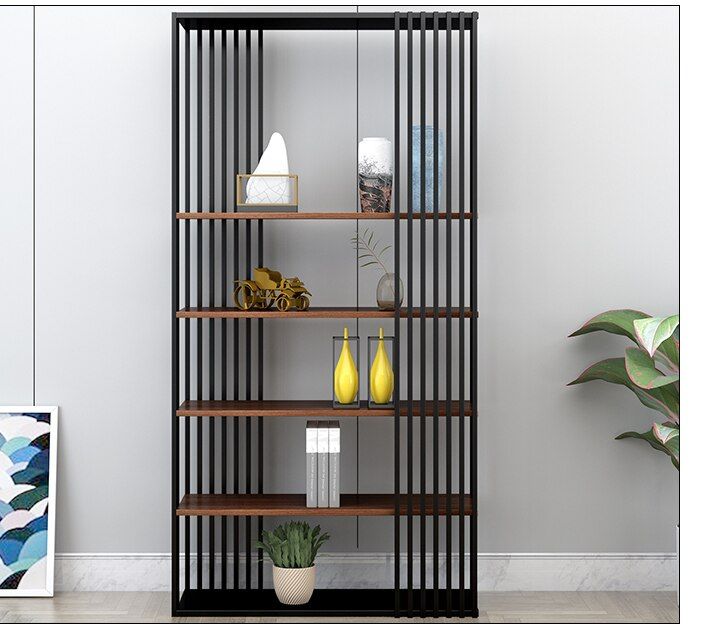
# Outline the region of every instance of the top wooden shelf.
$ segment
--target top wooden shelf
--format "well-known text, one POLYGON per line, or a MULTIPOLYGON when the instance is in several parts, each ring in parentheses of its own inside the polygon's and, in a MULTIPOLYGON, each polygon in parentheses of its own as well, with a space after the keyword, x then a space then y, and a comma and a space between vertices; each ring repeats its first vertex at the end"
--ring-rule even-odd
MULTIPOLYGON (((334 212, 256 212, 252 211, 244 212, 200 211, 192 211, 188 212, 179 212, 175 215, 178 219, 191 220, 225 220, 229 219, 242 220, 394 220, 395 215, 393 212, 387 213, 365 212, 348 212, 344 211, 334 212)), ((417 220, 422 219, 433 220, 434 215, 431 211, 424 214, 418 213, 412 213, 412 219, 417 220)), ((451 219, 460 219, 460 212, 450 212, 451 219)), ((437 217, 441 220, 445 220, 448 214, 440 211, 437 217)), ((409 213, 400 213, 400 220, 408 220, 409 213)), ((464 218, 469 220, 472 216, 472 212, 464 212, 464 218)))

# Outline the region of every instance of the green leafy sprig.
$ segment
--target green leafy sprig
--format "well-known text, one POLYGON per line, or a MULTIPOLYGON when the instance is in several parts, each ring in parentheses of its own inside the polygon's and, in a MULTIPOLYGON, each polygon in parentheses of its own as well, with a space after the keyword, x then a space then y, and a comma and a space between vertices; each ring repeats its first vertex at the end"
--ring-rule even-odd
POLYGON ((383 261, 382 257, 388 250, 392 248, 391 245, 387 245, 377 252, 380 240, 376 239, 373 230, 366 228, 361 237, 357 232, 350 240, 352 246, 356 251, 360 267, 376 266, 380 268, 388 275, 389 271, 383 261))

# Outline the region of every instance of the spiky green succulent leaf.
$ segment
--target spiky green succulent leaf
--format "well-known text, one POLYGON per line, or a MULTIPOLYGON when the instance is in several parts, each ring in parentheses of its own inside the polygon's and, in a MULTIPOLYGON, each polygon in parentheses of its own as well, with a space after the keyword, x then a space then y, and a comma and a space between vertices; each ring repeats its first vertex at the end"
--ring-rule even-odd
POLYGON ((313 529, 306 523, 290 521, 278 526, 272 531, 262 531, 262 540, 256 542, 257 547, 265 551, 275 566, 287 568, 303 568, 312 566, 319 548, 330 537, 327 533, 320 535, 320 525, 313 529))

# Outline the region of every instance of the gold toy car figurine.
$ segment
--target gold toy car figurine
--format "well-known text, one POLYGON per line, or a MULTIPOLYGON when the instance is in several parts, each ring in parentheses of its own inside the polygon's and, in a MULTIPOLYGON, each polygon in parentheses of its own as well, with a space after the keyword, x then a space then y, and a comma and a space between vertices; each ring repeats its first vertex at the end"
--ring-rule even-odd
POLYGON ((302 311, 309 309, 310 301, 308 296, 312 295, 298 278, 283 278, 280 272, 266 268, 254 268, 254 280, 235 280, 235 289, 233 295, 235 305, 242 310, 249 310, 253 308, 261 310, 269 309, 274 303, 279 311, 285 312, 292 308, 302 311))

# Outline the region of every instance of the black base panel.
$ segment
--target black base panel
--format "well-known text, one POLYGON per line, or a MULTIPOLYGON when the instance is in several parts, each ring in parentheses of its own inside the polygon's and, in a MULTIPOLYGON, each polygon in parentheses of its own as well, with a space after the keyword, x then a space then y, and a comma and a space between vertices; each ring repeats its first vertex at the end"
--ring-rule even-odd
MULTIPOLYGON (((316 589, 309 604, 298 606, 287 606, 280 603, 272 589, 256 590, 243 590, 187 590, 183 592, 174 616, 290 616, 294 617, 317 616, 363 616, 394 617, 394 589, 316 589)), ((426 617, 433 618, 433 590, 426 590, 426 617)), ((452 590, 452 617, 458 617, 460 590, 452 590)), ((469 618, 478 616, 477 611, 473 614, 469 608, 471 604, 471 591, 465 590, 465 616, 469 618)), ((400 617, 407 617, 407 591, 401 590, 400 617)), ((411 616, 420 617, 420 590, 413 590, 415 609, 411 616)), ((445 617, 445 590, 439 590, 439 606, 438 617, 445 617)))

